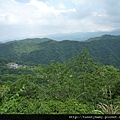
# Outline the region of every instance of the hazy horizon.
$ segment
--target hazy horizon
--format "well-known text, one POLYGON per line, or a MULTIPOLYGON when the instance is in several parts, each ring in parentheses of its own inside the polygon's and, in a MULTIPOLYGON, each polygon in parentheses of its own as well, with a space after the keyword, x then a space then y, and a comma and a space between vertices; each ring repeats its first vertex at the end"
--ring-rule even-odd
POLYGON ((6 40, 11 40, 23 38, 45 37, 49 35, 56 34, 63 34, 79 32, 84 32, 82 33, 91 32, 108 32, 120 29, 119 21, 120 15, 120 0, 98 0, 100 1, 92 0, 41 0, 0 0, 0 41, 4 42, 6 40))

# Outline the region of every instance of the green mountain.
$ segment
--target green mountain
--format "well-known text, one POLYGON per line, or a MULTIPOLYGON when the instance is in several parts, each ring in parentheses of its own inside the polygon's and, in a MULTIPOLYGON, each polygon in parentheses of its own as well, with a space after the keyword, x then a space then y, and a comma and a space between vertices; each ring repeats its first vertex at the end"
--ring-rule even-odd
POLYGON ((62 62, 66 62, 69 59, 75 56, 85 48, 90 52, 91 56, 103 64, 108 65, 112 65, 120 67, 119 63, 120 63, 120 40, 120 36, 106 35, 102 35, 104 36, 88 39, 88 40, 83 42, 66 40, 62 41, 57 41, 46 38, 38 39, 40 38, 31 39, 27 39, 18 41, 14 41, 0 44, 0 58, 8 59, 14 61, 26 63, 35 64, 49 64, 51 61, 52 60, 56 62, 58 61, 62 62))
MULTIPOLYGON (((22 116, 19 117, 18 114, 62 114, 65 118, 61 120, 66 120, 66 118, 72 118, 69 114, 98 114, 99 118, 101 115, 116 114, 120 114, 120 69, 113 66, 103 65, 97 62, 90 56, 90 51, 92 56, 103 60, 107 59, 106 61, 108 65, 108 59, 113 65, 115 59, 118 64, 115 64, 119 66, 119 59, 116 59, 117 56, 119 58, 119 41, 119 36, 106 36, 106 35, 96 40, 94 38, 89 41, 84 42, 66 41, 57 42, 57 41, 46 39, 35 39, 31 41, 27 40, 11 42, 4 44, 0 45, 6 51, 2 51, 4 55, 4 59, 0 58, 0 114, 17 114, 17 119, 21 118, 22 116), (55 62, 57 63, 52 62, 46 66, 42 65, 32 66, 27 65, 23 65, 17 69, 12 69, 5 65, 9 62, 5 57, 10 57, 11 54, 11 60, 14 59, 27 63, 42 63, 47 64, 54 58, 55 61, 60 60, 65 63, 55 62), (25 51, 25 46, 30 49, 25 51), (17 49, 21 50, 21 52, 17 53, 17 49), (82 48, 83 50, 79 54, 77 54, 82 48), (16 42, 19 47, 15 49, 16 45, 16 42), (109 54, 111 54, 111 59, 109 58, 109 54), (72 59, 68 60, 66 59, 73 57, 72 59), (8 53, 7 56, 4 53, 8 53), (66 117, 67 113, 69 117, 66 117), (30 46, 26 45, 29 43, 30 46), (87 48, 88 50, 84 49, 87 48), (77 55, 74 57, 72 56, 77 55)), ((57 120, 58 116, 57 115, 55 119, 52 116, 51 119, 57 120)), ((25 116, 22 120, 26 119, 25 116)), ((48 120, 48 117, 44 118, 48 120)), ((40 118, 43 119, 43 116, 40 118)))
POLYGON ((21 55, 23 55, 27 53, 28 54, 33 51, 42 49, 39 47, 39 46, 40 43, 51 40, 47 38, 41 38, 43 39, 38 38, 30 39, 31 38, 17 41, 15 41, 5 43, 1 43, 0 46, 0 58, 4 58, 10 60, 17 61, 21 61, 21 55))

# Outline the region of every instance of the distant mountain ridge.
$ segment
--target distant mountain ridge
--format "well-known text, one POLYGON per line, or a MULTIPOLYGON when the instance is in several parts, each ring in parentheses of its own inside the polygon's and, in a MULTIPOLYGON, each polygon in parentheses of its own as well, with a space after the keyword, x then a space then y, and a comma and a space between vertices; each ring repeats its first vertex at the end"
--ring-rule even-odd
POLYGON ((117 30, 107 31, 100 31, 94 32, 96 31, 92 32, 80 32, 66 33, 52 34, 45 35, 41 35, 33 36, 32 38, 28 38, 23 36, 24 37, 19 37, 13 38, 15 37, 8 39, 0 39, 0 42, 4 43, 10 41, 17 40, 26 39, 24 38, 29 39, 42 38, 46 38, 53 39, 57 41, 67 40, 80 41, 84 41, 90 38, 99 37, 106 34, 115 35, 120 35, 120 29, 115 29, 117 30))
POLYGON ((90 38, 97 37, 99 37, 106 34, 115 35, 120 35, 120 29, 115 30, 111 31, 106 32, 108 31, 105 31, 101 32, 103 31, 93 32, 78 32, 72 33, 58 34, 49 35, 46 37, 60 41, 63 40, 73 40, 80 41, 84 41, 90 38))
POLYGON ((119 39, 120 35, 117 35, 117 37, 114 35, 105 34, 105 35, 100 36, 102 37, 96 37, 87 39, 85 42, 96 41, 100 40, 113 39, 119 39))
POLYGON ((3 43, 0 44, 0 58, 1 58, 14 61, 23 63, 36 64, 49 64, 51 60, 57 61, 64 62, 71 58, 75 56, 85 48, 89 51, 92 57, 99 61, 103 64, 108 65, 113 65, 119 67, 120 67, 120 43, 120 36, 110 35, 104 35, 102 36, 89 39, 86 41, 78 42, 80 41, 72 41, 68 40, 60 41, 56 41, 51 39, 45 38, 41 38, 28 39, 3 43))

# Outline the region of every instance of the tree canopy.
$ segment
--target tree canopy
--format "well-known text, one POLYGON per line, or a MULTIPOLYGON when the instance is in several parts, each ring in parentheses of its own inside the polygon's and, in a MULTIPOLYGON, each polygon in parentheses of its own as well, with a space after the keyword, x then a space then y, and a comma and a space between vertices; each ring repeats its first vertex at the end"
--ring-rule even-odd
POLYGON ((0 113, 3 114, 119 114, 120 105, 119 100, 120 102, 120 96, 119 92, 120 84, 120 69, 116 68, 113 66, 105 66, 99 63, 92 58, 89 53, 85 48, 84 50, 75 57, 71 59, 64 63, 59 62, 51 61, 50 65, 46 66, 39 65, 37 66, 31 66, 33 67, 28 66, 25 68, 23 67, 15 69, 5 68, 1 64, 1 68, 5 71, 3 73, 1 69, 0 82, 0 113))

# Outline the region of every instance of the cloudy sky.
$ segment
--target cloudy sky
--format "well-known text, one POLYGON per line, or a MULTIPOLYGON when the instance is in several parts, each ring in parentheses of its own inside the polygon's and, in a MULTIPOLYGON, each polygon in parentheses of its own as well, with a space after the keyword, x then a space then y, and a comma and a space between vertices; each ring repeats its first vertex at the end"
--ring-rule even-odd
POLYGON ((83 32, 107 31, 111 31, 116 29, 120 29, 120 0, 0 0, 0 41, 12 39, 41 36, 44 36, 50 34, 66 33, 83 32))

